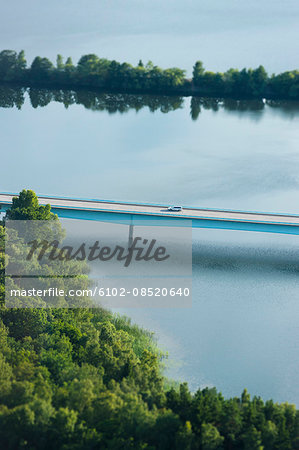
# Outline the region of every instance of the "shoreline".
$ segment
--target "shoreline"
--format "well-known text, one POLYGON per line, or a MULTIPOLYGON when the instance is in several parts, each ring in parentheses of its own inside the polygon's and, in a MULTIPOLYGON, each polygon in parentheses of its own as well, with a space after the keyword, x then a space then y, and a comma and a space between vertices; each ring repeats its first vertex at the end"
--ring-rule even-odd
POLYGON ((135 89, 115 88, 103 85, 101 86, 95 86, 88 84, 83 84, 69 83, 71 84, 52 82, 30 82, 6 81, 0 80, 0 87, 27 89, 57 90, 70 91, 88 91, 101 94, 109 94, 144 95, 160 97, 202 98, 213 99, 221 101, 223 99, 230 99, 236 101, 261 101, 264 103, 267 101, 285 101, 293 103, 298 103, 299 99, 273 95, 269 95, 265 97, 261 96, 245 96, 221 93, 223 94, 209 93, 205 92, 193 86, 189 89, 181 88, 165 90, 155 89, 135 89))

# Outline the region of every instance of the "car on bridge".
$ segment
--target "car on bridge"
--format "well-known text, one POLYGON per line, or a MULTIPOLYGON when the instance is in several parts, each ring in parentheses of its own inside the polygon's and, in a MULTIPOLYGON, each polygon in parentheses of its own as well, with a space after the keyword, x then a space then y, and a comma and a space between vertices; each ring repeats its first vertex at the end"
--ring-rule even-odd
POLYGON ((170 206, 166 209, 169 211, 178 212, 182 211, 183 208, 180 206, 170 206))

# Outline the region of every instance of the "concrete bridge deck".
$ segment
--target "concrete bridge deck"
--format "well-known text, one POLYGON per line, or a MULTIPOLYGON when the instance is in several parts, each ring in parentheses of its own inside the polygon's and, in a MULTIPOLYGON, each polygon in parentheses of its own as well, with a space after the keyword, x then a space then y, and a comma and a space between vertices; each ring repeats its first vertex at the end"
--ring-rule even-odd
MULTIPOLYGON (((225 210, 185 207, 181 212, 175 212, 166 210, 169 205, 131 203, 97 200, 73 199, 64 197, 38 196, 41 205, 50 204, 52 208, 53 212, 57 213, 59 217, 109 221, 113 221, 126 223, 130 220, 139 221, 138 219, 149 219, 150 217, 160 219, 173 219, 177 227, 183 218, 186 222, 192 220, 192 227, 199 228, 219 228, 249 231, 259 231, 280 233, 287 234, 299 234, 299 215, 279 214, 225 210)), ((13 197, 17 195, 4 193, 0 195, 0 210, 4 211, 11 206, 13 197)))

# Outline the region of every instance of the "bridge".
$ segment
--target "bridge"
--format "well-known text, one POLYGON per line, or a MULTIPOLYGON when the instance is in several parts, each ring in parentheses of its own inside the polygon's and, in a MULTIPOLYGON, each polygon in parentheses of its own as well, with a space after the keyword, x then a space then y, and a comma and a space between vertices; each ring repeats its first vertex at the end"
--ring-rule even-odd
MULTIPOLYGON (((52 211, 62 218, 92 220, 125 224, 130 225, 130 240, 132 239, 133 225, 144 225, 191 226, 194 228, 206 228, 275 233, 299 235, 299 215, 279 214, 211 209, 207 209, 191 207, 185 207, 181 212, 167 211, 168 205, 110 201, 90 199, 77 199, 64 197, 44 196, 38 196, 40 205, 50 204, 52 211)), ((12 198, 19 194, 4 193, 0 194, 0 212, 4 212, 9 209, 12 203, 12 198)))

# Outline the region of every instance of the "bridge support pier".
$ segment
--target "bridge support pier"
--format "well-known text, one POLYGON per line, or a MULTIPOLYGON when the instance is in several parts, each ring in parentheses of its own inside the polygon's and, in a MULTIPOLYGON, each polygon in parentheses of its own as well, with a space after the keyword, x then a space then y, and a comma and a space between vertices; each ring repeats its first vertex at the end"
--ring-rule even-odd
POLYGON ((134 230, 133 219, 131 215, 131 222, 129 226, 129 231, 128 244, 128 248, 130 248, 132 246, 133 242, 133 234, 134 230))

